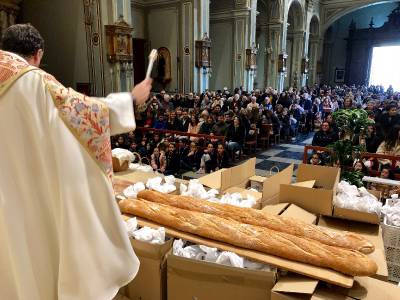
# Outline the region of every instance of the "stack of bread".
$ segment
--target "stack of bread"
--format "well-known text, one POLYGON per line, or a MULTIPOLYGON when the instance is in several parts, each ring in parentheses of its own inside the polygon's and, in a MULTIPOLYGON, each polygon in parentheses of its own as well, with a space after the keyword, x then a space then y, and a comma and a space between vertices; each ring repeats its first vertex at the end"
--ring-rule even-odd
POLYGON ((138 193, 137 200, 123 200, 118 203, 122 212, 134 215, 154 222, 164 226, 210 239, 284 258, 313 265, 332 269, 345 274, 355 276, 367 276, 374 275, 377 271, 377 264, 366 255, 374 251, 373 244, 361 236, 346 231, 335 231, 306 223, 290 218, 270 214, 256 209, 236 207, 231 205, 216 203, 184 196, 164 194, 153 191, 146 190, 138 193))

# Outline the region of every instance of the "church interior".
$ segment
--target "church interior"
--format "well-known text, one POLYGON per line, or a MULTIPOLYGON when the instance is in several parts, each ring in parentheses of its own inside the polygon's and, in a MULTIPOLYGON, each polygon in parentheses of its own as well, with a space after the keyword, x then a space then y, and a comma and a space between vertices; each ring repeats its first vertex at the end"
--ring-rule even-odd
MULTIPOLYGON (((116 299, 125 300, 221 300, 348 299, 357 300, 400 299, 400 1, 385 0, 30 0, 0 0, 0 31, 2 35, 11 25, 29 23, 39 31, 45 42, 44 53, 40 68, 52 75, 63 85, 89 97, 100 98, 116 93, 130 92, 150 76, 152 81, 151 93, 144 103, 134 106, 135 130, 111 136, 114 193, 133 248, 141 264, 139 272, 131 282, 120 286, 116 299), (150 55, 152 49, 158 50, 155 58, 150 55)), ((56 295, 54 299, 68 299, 56 295)))

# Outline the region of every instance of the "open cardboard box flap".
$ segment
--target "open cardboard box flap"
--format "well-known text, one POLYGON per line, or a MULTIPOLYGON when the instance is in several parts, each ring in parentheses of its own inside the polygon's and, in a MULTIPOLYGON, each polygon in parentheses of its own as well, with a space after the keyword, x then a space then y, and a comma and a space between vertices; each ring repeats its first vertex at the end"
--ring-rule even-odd
MULTIPOLYGON (((208 187, 224 192, 228 189, 234 187, 239 187, 245 189, 250 184, 250 179, 255 177, 255 169, 256 159, 252 158, 242 164, 228 169, 223 169, 213 173, 204 176, 199 179, 200 183, 208 187)), ((280 184, 283 183, 290 184, 292 179, 294 166, 292 164, 282 171, 270 177, 264 177, 264 181, 260 175, 256 177, 258 180, 263 182, 262 197, 263 207, 268 204, 275 204, 279 202, 279 198, 280 184)))
POLYGON ((281 215, 283 216, 301 220, 302 221, 311 224, 316 224, 317 220, 317 216, 313 214, 312 214, 305 210, 293 204, 286 208, 281 215))
POLYGON ((333 210, 333 216, 338 218, 362 222, 373 224, 379 224, 380 222, 380 217, 378 214, 374 213, 370 213, 352 210, 335 206, 333 210))
POLYGON ((264 212, 276 215, 280 215, 283 211, 285 211, 290 204, 288 203, 277 203, 279 204, 268 205, 263 208, 262 211, 264 211, 264 212))
POLYGON ((310 181, 306 181, 294 183, 291 185, 296 186, 304 187, 313 188, 316 182, 316 180, 308 180, 310 181))
POLYGON ((400 292, 400 288, 393 284, 368 277, 356 277, 353 286, 350 288, 344 288, 336 286, 326 286, 310 279, 295 275, 290 274, 289 276, 281 277, 271 291, 271 300, 301 299, 312 300, 392 300, 397 299, 400 292))
POLYGON ((293 185, 281 183, 280 187, 279 202, 287 202, 295 204, 303 208, 312 213, 332 216, 333 207, 333 201, 336 195, 336 191, 340 176, 340 169, 338 168, 301 164, 298 169, 297 180, 299 184, 293 185), (304 182, 312 181, 316 180, 313 188, 307 187, 307 184, 300 184, 304 182))
POLYGON ((293 275, 282 277, 275 285, 271 291, 280 292, 294 293, 305 294, 313 294, 317 287, 319 281, 307 277, 295 275, 293 275))

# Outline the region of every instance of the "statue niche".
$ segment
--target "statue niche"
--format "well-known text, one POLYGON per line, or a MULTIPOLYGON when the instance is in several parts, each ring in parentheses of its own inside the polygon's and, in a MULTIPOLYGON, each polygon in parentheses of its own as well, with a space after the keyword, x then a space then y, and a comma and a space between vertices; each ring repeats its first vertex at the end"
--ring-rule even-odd
POLYGON ((171 68, 171 55, 169 50, 165 47, 158 48, 157 68, 156 67, 157 72, 157 76, 155 78, 156 81, 163 86, 164 89, 166 85, 167 85, 172 81, 171 68))

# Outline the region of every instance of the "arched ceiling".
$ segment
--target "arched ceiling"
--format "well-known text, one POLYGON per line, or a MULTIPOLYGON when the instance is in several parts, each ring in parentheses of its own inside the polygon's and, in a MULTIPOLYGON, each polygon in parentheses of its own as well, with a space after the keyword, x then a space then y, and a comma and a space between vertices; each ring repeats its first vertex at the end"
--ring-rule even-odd
POLYGON ((398 2, 395 0, 320 0, 321 6, 321 24, 323 24, 322 32, 325 32, 327 28, 340 18, 347 14, 359 9, 370 5, 383 3, 394 2, 398 2))

